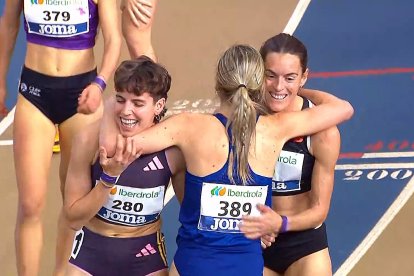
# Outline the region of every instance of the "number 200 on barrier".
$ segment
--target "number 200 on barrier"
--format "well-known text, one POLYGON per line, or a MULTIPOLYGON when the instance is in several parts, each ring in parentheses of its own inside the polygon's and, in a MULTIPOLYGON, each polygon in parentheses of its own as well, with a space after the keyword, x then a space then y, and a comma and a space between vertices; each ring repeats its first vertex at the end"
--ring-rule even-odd
POLYGON ((349 170, 344 172, 345 176, 343 180, 355 181, 365 177, 370 180, 381 180, 390 177, 391 179, 400 180, 406 179, 412 176, 413 174, 412 170, 407 169, 391 170, 379 169, 367 171, 361 170, 349 170))

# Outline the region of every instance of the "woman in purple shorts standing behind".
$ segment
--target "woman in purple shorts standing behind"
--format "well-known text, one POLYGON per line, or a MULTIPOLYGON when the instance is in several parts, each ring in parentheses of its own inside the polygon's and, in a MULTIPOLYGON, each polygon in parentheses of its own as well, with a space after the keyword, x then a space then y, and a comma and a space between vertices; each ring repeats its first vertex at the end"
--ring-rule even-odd
MULTIPOLYGON (((120 33, 117 26, 117 12, 116 1, 102 0, 55 0, 6 0, 5 7, 0 24, 0 96, 0 109, 4 108, 6 93, 6 75, 19 28, 21 12, 24 14, 24 25, 27 41, 26 58, 22 69, 14 123, 14 157, 19 198, 15 235, 17 269, 19 275, 38 275, 40 255, 42 245, 42 229, 41 216, 45 203, 48 175, 51 162, 51 149, 54 143, 55 125, 59 127, 61 152, 60 179, 62 192, 70 155, 73 135, 90 123, 101 117, 102 112, 101 95, 118 61, 120 52, 120 33), (93 49, 100 24, 104 39, 104 52, 101 67, 97 72, 93 49)), ((71 235, 64 224, 60 223, 58 239, 58 244, 64 246, 71 235)), ((64 249, 58 247, 57 274, 67 261, 64 249)))

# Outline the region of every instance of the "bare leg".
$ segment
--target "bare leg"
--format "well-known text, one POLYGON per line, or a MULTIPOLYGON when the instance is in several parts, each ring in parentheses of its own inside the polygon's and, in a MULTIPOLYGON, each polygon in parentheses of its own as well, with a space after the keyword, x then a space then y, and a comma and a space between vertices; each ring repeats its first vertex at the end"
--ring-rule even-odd
POLYGON ((62 275, 69 276, 91 276, 91 274, 87 273, 88 272, 84 271, 76 266, 71 264, 68 264, 66 270, 66 272, 62 275))
POLYGON ((304 257, 294 263, 289 267, 285 273, 286 276, 293 276, 297 275, 306 276, 318 275, 323 276, 331 276, 332 274, 331 260, 330 259, 328 248, 321 250, 310 255, 304 257))
POLYGON ((179 276, 179 274, 174 262, 173 262, 169 271, 169 276, 179 276))
POLYGON ((37 275, 39 270, 39 266, 42 243, 42 227, 41 216, 45 203, 48 175, 50 167, 52 153, 51 149, 53 145, 55 132, 55 128, 52 122, 45 117, 42 113, 23 97, 19 94, 16 108, 16 112, 14 120, 14 143, 13 148, 16 174, 19 198, 18 201, 18 209, 15 232, 15 242, 17 267, 18 275, 37 275))
POLYGON ((149 274, 147 275, 145 276, 168 276, 169 274, 168 275, 168 271, 167 269, 163 269, 149 274))
POLYGON ((282 275, 284 274, 279 274, 276 272, 268 268, 264 267, 263 276, 277 276, 282 275))
MULTIPOLYGON (((64 122, 59 126, 60 138, 61 154, 60 173, 61 191, 64 199, 64 185, 66 178, 67 170, 70 158, 70 153, 72 146, 73 137, 89 124, 100 119, 102 115, 103 108, 102 106, 93 114, 89 115, 77 114, 64 122)), ((66 266, 70 257, 70 253, 75 233, 75 231, 68 227, 66 222, 62 213, 59 215, 58 228, 58 234, 56 248, 56 258, 54 275, 64 275, 64 271, 66 270, 66 266)))

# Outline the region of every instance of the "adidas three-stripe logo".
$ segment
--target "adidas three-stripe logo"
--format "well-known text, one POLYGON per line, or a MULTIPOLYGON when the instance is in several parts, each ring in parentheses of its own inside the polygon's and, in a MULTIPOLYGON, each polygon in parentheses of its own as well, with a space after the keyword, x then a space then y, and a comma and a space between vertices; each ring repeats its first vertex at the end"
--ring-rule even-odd
POLYGON ((155 254, 157 251, 153 248, 151 244, 147 244, 143 249, 141 249, 140 253, 136 254, 136 257, 141 257, 155 254))
POLYGON ((165 169, 164 168, 162 164, 156 155, 147 165, 148 166, 145 166, 143 170, 146 171, 153 171, 165 169))

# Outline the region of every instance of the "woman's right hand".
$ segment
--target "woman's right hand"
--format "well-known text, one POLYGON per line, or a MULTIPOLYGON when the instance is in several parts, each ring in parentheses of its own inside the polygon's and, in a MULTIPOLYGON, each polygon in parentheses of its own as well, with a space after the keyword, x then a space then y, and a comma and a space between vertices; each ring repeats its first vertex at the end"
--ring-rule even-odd
POLYGON ((101 146, 99 150, 100 158, 100 164, 104 172, 109 175, 114 176, 118 176, 136 159, 140 156, 142 152, 142 148, 138 148, 134 141, 135 140, 130 137, 125 138, 118 133, 116 143, 116 149, 114 157, 108 158, 107 153, 105 148, 101 146))

